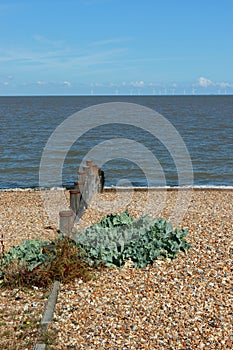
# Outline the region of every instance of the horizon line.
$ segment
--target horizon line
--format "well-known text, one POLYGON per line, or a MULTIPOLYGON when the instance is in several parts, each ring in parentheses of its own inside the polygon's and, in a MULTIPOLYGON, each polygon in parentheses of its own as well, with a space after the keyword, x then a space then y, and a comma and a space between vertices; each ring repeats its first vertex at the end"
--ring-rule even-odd
POLYGON ((0 98, 5 97, 187 97, 206 96, 216 96, 214 97, 221 96, 233 96, 233 93, 225 94, 218 94, 211 93, 207 94, 24 94, 0 95, 0 98))

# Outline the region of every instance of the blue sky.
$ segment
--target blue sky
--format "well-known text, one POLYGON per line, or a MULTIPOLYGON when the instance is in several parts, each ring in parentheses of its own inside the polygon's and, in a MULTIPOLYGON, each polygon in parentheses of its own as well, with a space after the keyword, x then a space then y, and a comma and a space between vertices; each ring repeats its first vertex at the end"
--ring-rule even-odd
POLYGON ((233 94, 233 0, 225 0, 95 0, 0 0, 0 95, 85 95, 124 94, 130 95, 157 94, 233 94))

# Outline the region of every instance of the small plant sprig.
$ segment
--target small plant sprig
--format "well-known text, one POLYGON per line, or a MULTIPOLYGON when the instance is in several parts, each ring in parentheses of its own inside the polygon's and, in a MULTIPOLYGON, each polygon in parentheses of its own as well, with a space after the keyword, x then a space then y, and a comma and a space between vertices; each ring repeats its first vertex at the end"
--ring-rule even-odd
POLYGON ((4 236, 3 232, 2 231, 0 239, 1 251, 0 257, 4 255, 5 251, 4 236))

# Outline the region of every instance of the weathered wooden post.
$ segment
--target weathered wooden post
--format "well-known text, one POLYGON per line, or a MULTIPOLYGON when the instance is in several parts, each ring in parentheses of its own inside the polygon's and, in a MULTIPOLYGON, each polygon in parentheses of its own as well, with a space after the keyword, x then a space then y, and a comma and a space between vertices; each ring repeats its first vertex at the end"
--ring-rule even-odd
POLYGON ((86 166, 92 167, 93 163, 93 160, 87 160, 86 162, 86 166))
POLYGON ((93 173, 93 193, 97 193, 98 192, 99 178, 99 169, 97 165, 93 165, 92 169, 93 173))
POLYGON ((90 188, 89 190, 90 180, 90 168, 89 166, 85 166, 84 165, 83 170, 86 174, 86 177, 83 190, 83 196, 85 203, 85 208, 89 207, 88 206, 89 200, 89 192, 90 188))
POLYGON ((73 211, 76 216, 79 208, 80 198, 81 193, 80 195, 80 191, 79 189, 76 189, 68 191, 70 192, 70 207, 72 211, 73 209, 73 211))
POLYGON ((74 183, 74 188, 80 192, 79 201, 78 209, 77 211, 77 215, 80 216, 84 210, 85 208, 86 203, 85 205, 84 194, 84 190, 85 182, 78 181, 74 183))
POLYGON ((79 190, 82 195, 83 188, 84 186, 84 182, 79 181, 75 181, 77 182, 74 182, 74 188, 75 190, 79 190))
POLYGON ((86 173, 82 171, 83 172, 78 172, 78 181, 81 182, 85 182, 87 174, 86 173))
POLYGON ((74 212, 71 210, 64 210, 59 212, 59 230, 63 233, 69 235, 73 227, 74 221, 74 212))
POLYGON ((100 168, 98 172, 99 176, 99 180, 98 193, 102 193, 103 191, 105 178, 104 177, 104 173, 100 168))
POLYGON ((95 193, 98 192, 95 189, 96 172, 96 165, 93 165, 93 161, 91 160, 86 162, 89 167, 90 167, 89 172, 89 195, 88 199, 89 203, 95 193))
POLYGON ((59 215, 60 220, 59 225, 60 231, 66 234, 70 234, 74 224, 75 218, 80 218, 87 207, 92 198, 95 193, 102 192, 104 187, 104 173, 97 165, 93 165, 93 161, 91 160, 86 161, 86 166, 83 166, 83 171, 78 171, 78 181, 74 181, 74 189, 70 190, 70 210, 65 210, 60 212, 59 215))
POLYGON ((86 162, 86 166, 89 167, 88 172, 88 203, 89 203, 93 195, 93 187, 92 189, 93 183, 93 173, 92 169, 93 165, 93 160, 87 160, 86 162))

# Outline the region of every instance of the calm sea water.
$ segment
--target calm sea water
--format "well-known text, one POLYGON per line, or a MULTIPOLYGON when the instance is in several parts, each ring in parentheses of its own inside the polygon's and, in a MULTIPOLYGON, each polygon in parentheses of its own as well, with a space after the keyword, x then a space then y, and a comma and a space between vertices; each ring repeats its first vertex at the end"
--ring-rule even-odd
MULTIPOLYGON (((71 97, 0 97, 0 153, 0 188, 20 188, 37 187, 39 183, 39 167, 43 151, 48 139, 55 129, 70 115, 87 107, 106 102, 129 102, 139 104, 150 108, 162 114, 176 129, 183 139, 191 157, 194 175, 194 186, 233 186, 233 96, 128 96, 100 97, 96 96, 86 97, 71 97)), ((170 153, 160 142, 150 135, 133 127, 127 126, 112 125, 95 128, 86 133, 73 144, 65 159, 62 177, 64 186, 72 185, 77 178, 77 172, 84 156, 97 145, 104 141, 114 138, 133 139, 145 147, 156 156, 163 172, 166 183, 157 181, 156 185, 178 186, 178 178, 176 166, 170 153)), ((147 179, 143 171, 129 156, 127 156, 127 147, 121 158, 110 160, 103 166, 107 186, 115 185, 122 179, 126 179, 135 186, 147 186, 147 179)), ((46 185, 50 187, 58 185, 56 177, 46 185)), ((143 154, 139 151, 137 155, 138 159, 143 158, 143 154)), ((59 154, 54 154, 55 157, 59 158, 59 154)), ((153 168, 148 170, 153 172, 153 168)))

